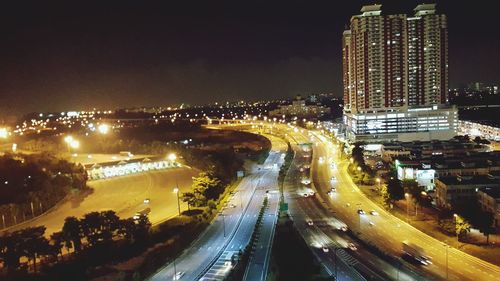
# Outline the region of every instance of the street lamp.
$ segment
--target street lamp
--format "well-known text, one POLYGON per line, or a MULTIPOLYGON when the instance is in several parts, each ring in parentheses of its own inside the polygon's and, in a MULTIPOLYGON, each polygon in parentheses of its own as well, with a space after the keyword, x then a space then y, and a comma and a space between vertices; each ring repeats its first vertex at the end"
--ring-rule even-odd
POLYGON ((168 160, 172 162, 176 161, 177 157, 175 153, 170 153, 167 157, 168 160))
POLYGON ((0 138, 3 139, 7 139, 7 138, 9 134, 8 130, 6 129, 8 128, 0 128, 0 138))
POLYGON ((410 195, 409 193, 405 193, 405 197, 407 202, 406 201, 407 205, 407 209, 406 207, 407 211, 407 220, 409 223, 409 199, 410 195))
POLYGON ((181 215, 180 205, 180 201, 179 194, 180 191, 178 187, 177 187, 173 189, 173 192, 176 193, 178 206, 178 214, 181 215))
POLYGON ((443 243, 444 248, 445 246, 446 256, 446 280, 448 280, 448 248, 451 246, 447 245, 449 244, 443 243))
POLYGON ((455 225, 454 229, 455 227, 455 231, 457 238, 457 242, 459 239, 459 233, 457 231, 457 223, 459 216, 458 214, 454 213, 453 216, 453 220, 455 225))

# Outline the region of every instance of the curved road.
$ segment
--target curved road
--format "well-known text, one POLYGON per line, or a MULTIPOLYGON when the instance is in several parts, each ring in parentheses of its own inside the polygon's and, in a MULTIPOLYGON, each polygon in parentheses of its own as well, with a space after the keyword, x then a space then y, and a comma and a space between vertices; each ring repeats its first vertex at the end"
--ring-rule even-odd
MULTIPOLYGON (((184 166, 184 167, 166 170, 161 170, 136 174, 89 182, 88 185, 93 188, 93 192, 80 201, 72 200, 64 202, 51 211, 34 219, 8 229, 10 231, 31 226, 45 225, 47 229, 45 234, 48 236, 54 232, 60 231, 64 223, 65 218, 69 216, 81 217, 85 214, 94 211, 114 210, 120 218, 126 218, 131 217, 137 212, 146 208, 150 208, 151 212, 149 216, 150 221, 154 224, 165 220, 178 214, 177 202, 177 197, 173 190, 177 183, 181 192, 187 191, 191 189, 192 177, 198 174, 197 170, 184 166), (150 198, 150 203, 145 205, 144 201, 145 198, 150 198)), ((181 202, 181 211, 188 208, 181 202)))

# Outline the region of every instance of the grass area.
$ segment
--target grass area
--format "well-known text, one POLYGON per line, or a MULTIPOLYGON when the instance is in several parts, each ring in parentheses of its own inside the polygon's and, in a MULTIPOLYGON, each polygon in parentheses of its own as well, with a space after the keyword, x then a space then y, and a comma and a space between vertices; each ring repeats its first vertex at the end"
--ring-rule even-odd
POLYGON ((280 217, 276 229, 271 255, 271 259, 267 279, 269 281, 306 281, 313 280, 317 281, 324 280, 331 280, 317 261, 313 254, 295 227, 292 220, 288 216, 280 217))

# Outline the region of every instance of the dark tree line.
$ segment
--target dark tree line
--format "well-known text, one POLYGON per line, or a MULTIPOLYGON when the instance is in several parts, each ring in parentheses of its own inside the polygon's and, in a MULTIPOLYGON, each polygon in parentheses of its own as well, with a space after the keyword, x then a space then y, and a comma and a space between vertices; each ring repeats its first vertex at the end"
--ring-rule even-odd
POLYGON ((79 219, 75 217, 67 217, 61 231, 53 233, 48 239, 45 235, 45 226, 27 228, 9 233, 0 236, 0 262, 7 271, 11 273, 21 269, 21 258, 25 257, 33 266, 33 271, 37 273, 37 261, 44 260, 53 260, 56 262, 63 262, 63 248, 68 252, 72 251, 77 255, 81 252, 87 250, 110 244, 117 240, 125 241, 129 243, 146 243, 149 237, 149 233, 151 224, 146 216, 140 216, 137 221, 131 218, 125 219, 121 219, 116 215, 114 211, 105 211, 101 212, 93 212, 86 214, 83 218, 79 219))
POLYGON ((69 162, 46 153, 40 154, 24 155, 20 154, 13 155, 7 154, 0 157, 0 215, 2 215, 6 226, 21 222, 25 218, 29 218, 35 215, 38 215, 58 202, 68 194, 72 190, 83 190, 87 189, 87 174, 83 166, 69 162))

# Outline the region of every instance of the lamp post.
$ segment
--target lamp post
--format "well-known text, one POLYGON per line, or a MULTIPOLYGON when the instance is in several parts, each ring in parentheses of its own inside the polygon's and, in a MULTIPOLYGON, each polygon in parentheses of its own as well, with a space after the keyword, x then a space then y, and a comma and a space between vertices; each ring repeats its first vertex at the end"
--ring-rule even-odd
POLYGON ((453 216, 454 226, 456 227, 454 227, 456 236, 457 238, 457 242, 459 239, 459 233, 457 231, 457 220, 459 216, 457 215, 459 214, 454 213, 453 216))
POLYGON ((225 214, 221 214, 223 223, 223 232, 224 238, 226 237, 225 224, 225 214))
POLYGON ((451 246, 447 245, 449 244, 443 243, 444 248, 445 246, 446 260, 446 279, 447 281, 449 277, 448 274, 448 248, 451 246))
POLYGON ((407 202, 406 201, 407 205, 407 209, 406 207, 407 211, 407 220, 409 223, 409 199, 410 195, 409 193, 405 193, 405 197, 407 202))
POLYGON ((180 191, 178 187, 177 187, 173 189, 173 192, 176 193, 178 206, 178 214, 181 215, 180 205, 180 201, 179 194, 180 191))

